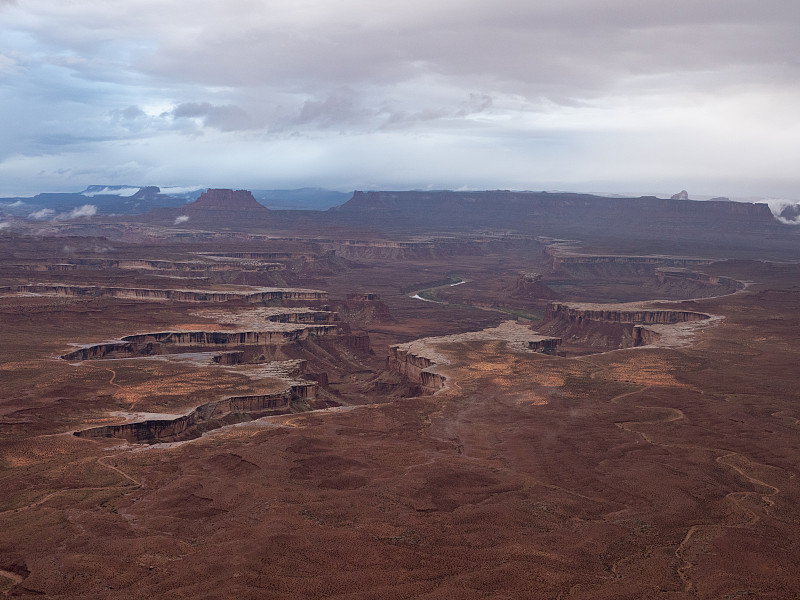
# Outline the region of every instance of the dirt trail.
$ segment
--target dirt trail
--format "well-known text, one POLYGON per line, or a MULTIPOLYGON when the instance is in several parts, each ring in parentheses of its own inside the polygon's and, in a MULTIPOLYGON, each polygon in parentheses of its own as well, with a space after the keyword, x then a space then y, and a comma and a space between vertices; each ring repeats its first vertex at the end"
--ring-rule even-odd
POLYGON ((137 480, 117 467, 113 465, 107 464, 103 459, 113 458, 118 455, 111 455, 107 456, 101 457, 97 459, 98 464, 100 464, 114 471, 123 477, 137 486, 141 485, 141 482, 137 480))

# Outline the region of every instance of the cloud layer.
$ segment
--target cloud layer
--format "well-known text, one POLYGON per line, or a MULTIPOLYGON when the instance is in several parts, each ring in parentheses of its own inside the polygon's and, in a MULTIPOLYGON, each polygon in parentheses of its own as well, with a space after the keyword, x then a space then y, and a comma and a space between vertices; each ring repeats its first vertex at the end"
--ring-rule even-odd
POLYGON ((111 5, 97 0, 0 2, 0 110, 11 118, 0 137, 0 193, 18 193, 124 182, 260 187, 318 185, 342 189, 400 187, 561 188, 615 191, 676 191, 685 187, 698 194, 796 196, 800 180, 792 158, 800 152, 800 35, 800 4, 787 0, 634 1, 628 0, 497 1, 459 0, 394 3, 359 0, 307 0, 291 3, 268 0, 170 2, 135 0, 111 5))

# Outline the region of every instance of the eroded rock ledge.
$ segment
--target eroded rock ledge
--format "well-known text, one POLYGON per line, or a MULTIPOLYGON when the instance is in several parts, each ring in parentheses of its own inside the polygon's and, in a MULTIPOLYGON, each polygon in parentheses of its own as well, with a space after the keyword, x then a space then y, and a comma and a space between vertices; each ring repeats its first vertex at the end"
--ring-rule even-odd
POLYGON ((695 323, 712 319, 711 315, 695 311, 659 307, 643 303, 609 304, 568 303, 553 302, 548 305, 545 316, 541 324, 535 326, 537 331, 561 336, 565 343, 600 350, 606 350, 649 345, 657 342, 666 329, 662 326, 676 326, 680 324, 695 323))
POLYGON ((703 320, 708 319, 710 315, 698 312, 672 309, 648 308, 638 303, 620 304, 561 303, 553 302, 548 305, 545 316, 545 321, 556 319, 562 319, 575 324, 580 324, 585 321, 594 321, 624 323, 653 324, 672 324, 682 322, 703 320))
POLYGON ((71 259, 67 264, 78 266, 100 268, 100 269, 113 268, 128 270, 177 271, 203 272, 208 271, 250 271, 261 272, 285 270, 285 264, 278 262, 266 262, 254 260, 236 260, 203 262, 199 261, 177 261, 146 259, 71 259))
POLYGON ((423 394, 433 394, 446 386, 447 377, 440 371, 441 367, 448 364, 450 360, 436 347, 442 344, 475 341, 501 340, 506 342, 513 348, 519 351, 551 354, 555 353, 561 343, 561 338, 536 334, 527 327, 512 321, 507 321, 496 327, 474 332, 446 336, 426 338, 392 346, 387 361, 387 368, 396 371, 420 387, 423 394))
POLYGON ((327 292, 318 290, 290 288, 255 288, 251 291, 215 291, 180 289, 157 289, 114 287, 82 286, 55 284, 27 284, 1 287, 0 293, 35 294, 45 294, 72 297, 88 296, 93 297, 111 297, 144 300, 168 300, 190 302, 202 302, 215 303, 241 300, 253 303, 268 303, 326 301, 328 297, 327 292))
POLYGON ((247 346, 267 346, 285 344, 300 341, 313 336, 317 337, 334 335, 341 333, 339 325, 309 325, 262 331, 171 331, 131 335, 122 337, 120 342, 114 342, 95 344, 64 354, 61 358, 70 361, 88 360, 92 359, 158 355, 166 353, 163 347, 168 345, 180 347, 199 348, 208 348, 247 346))
POLYGON ((152 443, 180 441, 198 438, 205 432, 224 426, 249 421, 273 414, 283 414, 292 412, 292 402, 310 400, 316 396, 317 383, 296 383, 279 392, 261 395, 234 396, 201 405, 187 414, 170 419, 152 419, 124 424, 103 426, 75 432, 74 436, 92 438, 120 438, 132 443, 152 443))

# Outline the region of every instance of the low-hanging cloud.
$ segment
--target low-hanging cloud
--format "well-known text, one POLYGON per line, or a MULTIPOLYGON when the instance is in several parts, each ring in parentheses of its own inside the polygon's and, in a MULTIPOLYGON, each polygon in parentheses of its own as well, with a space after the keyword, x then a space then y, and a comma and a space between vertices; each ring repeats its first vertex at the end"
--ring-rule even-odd
POLYGON ((68 213, 63 214, 58 216, 57 218, 62 219, 70 219, 92 217, 97 213, 97 206, 88 204, 75 208, 68 213))
POLYGON ((174 225, 177 225, 188 222, 190 219, 190 217, 186 215, 181 215, 176 217, 174 221, 174 225))
POLYGON ((800 203, 791 200, 781 199, 768 199, 766 202, 775 218, 782 223, 789 225, 796 225, 800 226, 800 203))
POLYGON ((28 217, 36 220, 40 220, 52 218, 56 214, 56 210, 44 208, 38 211, 33 212, 28 215, 28 217))
POLYGON ((123 197, 129 197, 134 195, 141 189, 137 187, 115 188, 104 187, 104 188, 81 192, 81 195, 88 197, 92 197, 100 195, 115 195, 123 197))
POLYGON ((97 211, 97 206, 90 204, 86 204, 75 208, 68 212, 58 213, 53 209, 46 208, 30 213, 27 217, 37 220, 43 220, 47 219, 55 221, 62 220, 67 220, 79 218, 87 218, 96 215, 97 211))

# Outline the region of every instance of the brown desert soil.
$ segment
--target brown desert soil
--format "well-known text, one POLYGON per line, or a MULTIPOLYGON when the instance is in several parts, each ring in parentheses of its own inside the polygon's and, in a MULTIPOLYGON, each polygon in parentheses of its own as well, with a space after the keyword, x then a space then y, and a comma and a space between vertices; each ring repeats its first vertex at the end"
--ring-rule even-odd
MULTIPOLYGON (((66 271, 22 271, 12 265, 39 263, 63 246, 63 239, 3 240, 0 287, 56 281, 67 285, 221 289, 226 284, 324 289, 330 297, 312 308, 338 310, 343 333, 334 345, 314 336, 247 354, 247 365, 213 365, 209 356, 220 348, 161 349, 162 354, 69 362, 58 358, 78 345, 108 342, 129 334, 168 331, 228 332, 253 306, 243 301, 215 304, 90 296, 0 293, 0 593, 17 598, 320 598, 451 599, 794 598, 800 596, 800 408, 800 265, 728 260, 693 268, 707 274, 751 282, 745 291, 715 297, 710 283, 668 284, 668 308, 714 315, 715 320, 674 342, 631 348, 576 348, 559 357, 525 350, 499 335, 456 335, 495 327, 518 316, 523 330, 541 319, 554 294, 517 284, 521 272, 553 273, 542 244, 530 240, 487 250, 399 257, 366 252, 333 261, 317 243, 291 242, 292 250, 320 256, 242 280, 185 283, 144 270, 84 267, 66 271), (315 398, 276 414, 207 431, 195 440, 147 445, 116 439, 74 437, 72 432, 157 415, 179 415, 220 398, 281 390, 290 375, 266 368, 271 361, 305 361, 303 377, 327 375, 315 398), (435 336, 452 336, 428 343, 445 388, 432 395, 386 368, 389 346, 435 336), (427 289, 438 304, 408 297, 427 289), (369 333, 369 349, 353 334, 369 333), (346 297, 373 292, 380 300, 346 297), (451 288, 448 277, 468 281, 451 288)), ((657 299, 659 283, 652 272, 561 272, 561 301, 625 302, 657 299)), ((114 242, 116 256, 180 261, 215 245, 164 241, 148 245, 114 242)), ((264 250, 264 243, 226 241, 230 250, 264 250)), ((98 243, 88 238, 70 241, 79 253, 98 243)))

